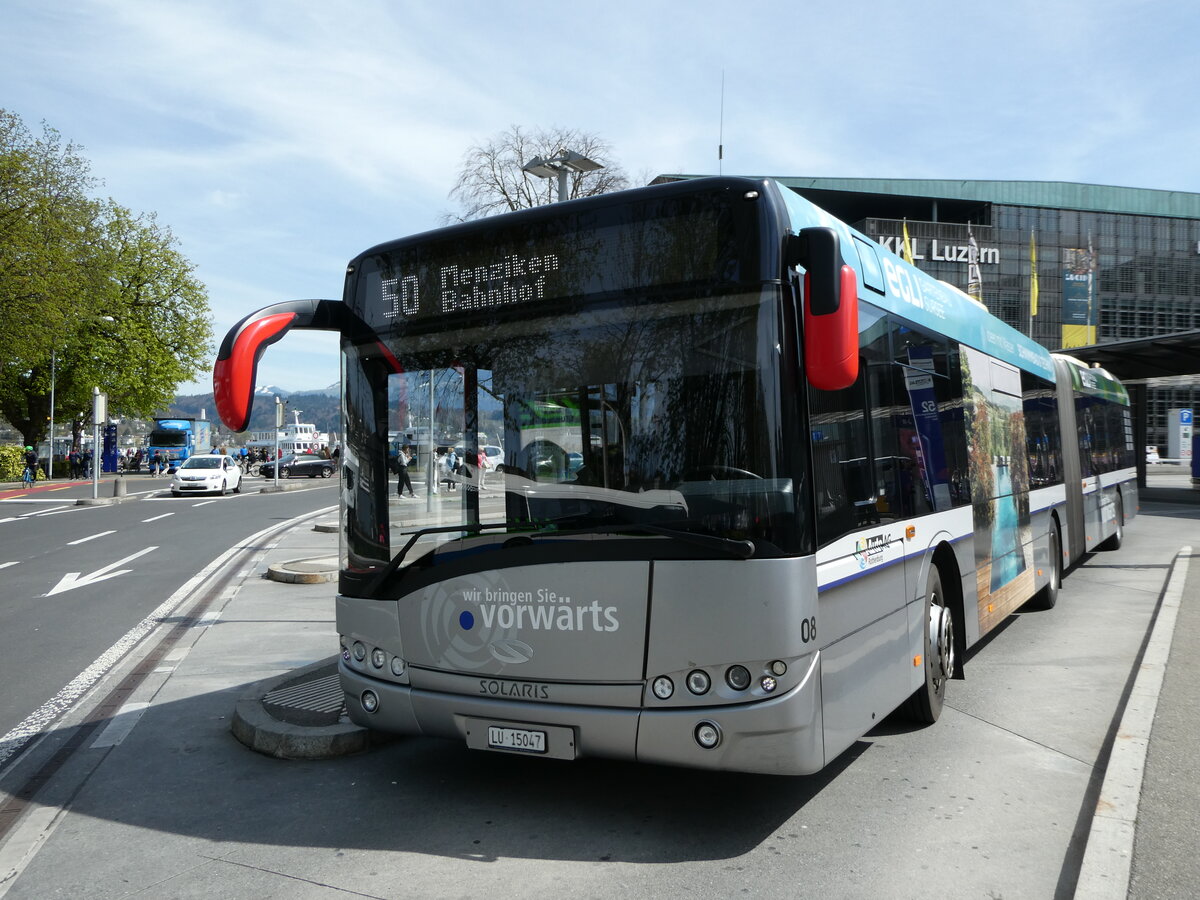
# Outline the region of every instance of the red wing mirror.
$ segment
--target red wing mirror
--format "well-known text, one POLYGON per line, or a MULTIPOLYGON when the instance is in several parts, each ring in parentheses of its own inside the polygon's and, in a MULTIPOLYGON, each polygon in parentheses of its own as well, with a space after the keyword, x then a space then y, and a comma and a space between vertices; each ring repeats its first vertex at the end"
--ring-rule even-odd
POLYGON ((803 310, 803 321, 806 376, 813 387, 822 390, 841 390, 856 382, 859 367, 857 279, 854 270, 842 261, 839 236, 835 230, 827 227, 803 228, 789 246, 789 263, 805 267, 803 310))

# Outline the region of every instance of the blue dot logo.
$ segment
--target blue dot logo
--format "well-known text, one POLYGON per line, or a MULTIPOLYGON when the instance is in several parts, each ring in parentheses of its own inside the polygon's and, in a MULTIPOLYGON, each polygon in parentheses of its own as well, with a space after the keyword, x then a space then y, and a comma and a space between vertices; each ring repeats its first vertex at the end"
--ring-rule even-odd
POLYGON ((460 625, 463 629, 468 631, 472 629, 475 623, 473 614, 469 611, 464 611, 460 614, 459 619, 460 625))

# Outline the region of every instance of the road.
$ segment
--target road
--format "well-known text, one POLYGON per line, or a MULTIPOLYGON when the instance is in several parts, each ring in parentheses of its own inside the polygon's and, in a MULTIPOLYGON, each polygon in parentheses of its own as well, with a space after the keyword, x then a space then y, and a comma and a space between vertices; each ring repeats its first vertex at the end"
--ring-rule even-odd
MULTIPOLYGON (((171 497, 166 478, 133 475, 126 480, 128 493, 139 499, 109 505, 79 506, 75 500, 92 497, 91 483, 54 483, 30 490, 0 490, 0 685, 0 736, 6 735, 40 709, 44 717, 57 694, 223 551, 269 524, 338 502, 337 481, 311 481, 312 489, 260 494, 264 479, 248 478, 240 495, 171 497)), ((112 497, 111 480, 101 486, 100 497, 112 497)))
POLYGON ((332 642, 329 590, 287 591, 289 609, 279 613, 280 590, 259 594, 248 584, 221 629, 211 629, 159 688, 145 716, 119 747, 90 751, 95 772, 78 791, 46 789, 47 816, 69 805, 69 813, 27 863, 5 900, 54 896, 113 896, 398 897, 889 897, 1068 898, 1073 892, 1110 742, 1175 553, 1186 543, 1200 547, 1200 515, 1194 507, 1148 506, 1127 529, 1122 551, 1089 555, 1066 579, 1055 610, 1016 613, 969 657, 966 680, 952 682, 942 720, 926 729, 887 719, 817 776, 793 779, 719 774, 598 760, 567 763, 470 751, 456 742, 410 737, 358 755, 322 761, 281 761, 254 753, 230 738, 227 719, 246 682, 278 672, 280 659, 321 659, 332 642))

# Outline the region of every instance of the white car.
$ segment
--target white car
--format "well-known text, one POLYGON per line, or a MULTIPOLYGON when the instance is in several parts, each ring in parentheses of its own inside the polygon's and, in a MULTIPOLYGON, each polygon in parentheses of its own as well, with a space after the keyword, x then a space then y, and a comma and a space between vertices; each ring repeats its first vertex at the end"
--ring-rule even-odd
POLYGON ((178 497, 186 493, 198 493, 217 492, 224 496, 230 489, 235 493, 240 493, 241 483, 241 470, 236 461, 231 456, 219 454, 191 456, 177 467, 171 479, 170 488, 172 495, 178 497))

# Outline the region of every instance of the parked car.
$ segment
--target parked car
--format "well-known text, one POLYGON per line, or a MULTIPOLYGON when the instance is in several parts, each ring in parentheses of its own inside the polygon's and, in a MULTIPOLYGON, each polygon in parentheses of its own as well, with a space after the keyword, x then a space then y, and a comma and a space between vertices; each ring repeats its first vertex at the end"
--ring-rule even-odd
POLYGON ((232 489, 234 493, 240 493, 242 472, 236 461, 230 456, 223 454, 210 454, 208 455, 193 455, 179 464, 173 472, 170 483, 170 489, 173 495, 177 497, 187 493, 198 493, 217 492, 223 495, 232 489))
MULTIPOLYGON (((296 476, 319 477, 327 478, 332 476, 336 469, 336 461, 313 454, 290 454, 282 457, 279 461, 279 477, 284 478, 296 476)), ((260 474, 267 478, 274 478, 275 468, 275 461, 269 460, 260 465, 260 474)))

